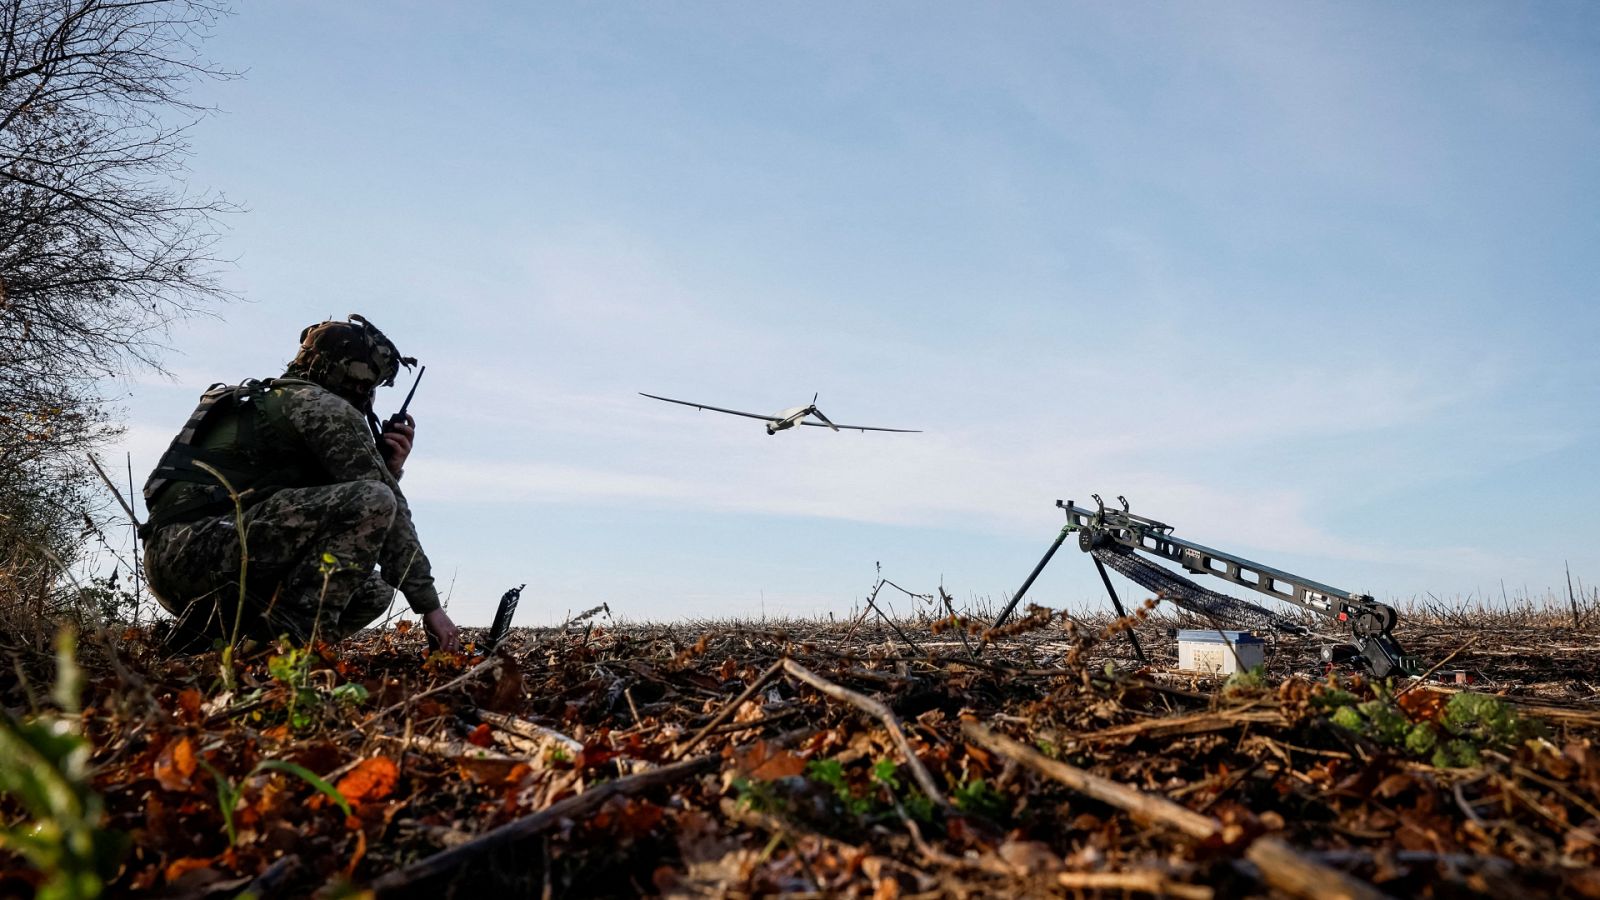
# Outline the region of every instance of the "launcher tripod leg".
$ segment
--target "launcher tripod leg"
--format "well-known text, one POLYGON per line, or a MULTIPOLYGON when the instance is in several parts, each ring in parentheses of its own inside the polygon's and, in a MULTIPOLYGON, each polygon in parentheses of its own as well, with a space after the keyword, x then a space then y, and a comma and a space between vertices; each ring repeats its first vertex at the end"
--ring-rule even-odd
MULTIPOLYGON (((1127 615, 1111 582, 1105 567, 1098 557, 1091 556, 1102 581, 1109 595, 1119 619, 1126 619, 1127 615)), ((1134 631, 1131 627, 1126 631, 1135 655, 1141 664, 1148 663, 1134 631)))
POLYGON ((1020 602, 1030 587, 1065 540, 1072 529, 1069 525, 1063 529, 1008 604, 997 617, 992 627, 997 629, 1005 622, 1015 608, 1020 602))

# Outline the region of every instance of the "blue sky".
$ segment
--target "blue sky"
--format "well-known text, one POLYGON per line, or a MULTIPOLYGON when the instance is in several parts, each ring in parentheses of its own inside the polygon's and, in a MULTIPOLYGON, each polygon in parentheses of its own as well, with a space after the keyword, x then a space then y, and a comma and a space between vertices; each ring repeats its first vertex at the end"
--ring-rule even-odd
MULTIPOLYGON (((1055 499, 1122 494, 1182 536, 1377 597, 1541 592, 1573 574, 1600 581, 1600 487, 1593 473, 1600 328, 1600 10, 1588 3, 606 4, 243 3, 207 47, 244 77, 201 89, 222 112, 193 129, 192 178, 248 208, 228 220, 226 281, 246 299, 173 329, 172 379, 138 378, 122 387, 135 470, 147 471, 206 384, 279 373, 304 324, 361 311, 430 367, 416 401, 419 444, 404 485, 457 621, 485 625, 504 587, 527 581, 526 622, 546 622, 601 601, 633 619, 845 612, 882 573, 911 588, 998 599, 1016 588, 1060 526, 1055 499), (636 391, 773 412, 811 397, 836 421, 926 429, 924 434, 763 433, 760 423, 645 400, 636 391)), ((1099 602, 1093 567, 1074 552, 1054 561, 1034 597, 1056 605, 1099 602)))

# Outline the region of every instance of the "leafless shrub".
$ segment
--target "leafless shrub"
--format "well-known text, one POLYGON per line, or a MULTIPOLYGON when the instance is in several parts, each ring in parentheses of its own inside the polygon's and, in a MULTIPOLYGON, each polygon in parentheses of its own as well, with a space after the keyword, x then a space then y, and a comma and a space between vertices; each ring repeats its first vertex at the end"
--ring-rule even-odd
POLYGON ((194 80, 229 76, 199 56, 199 43, 224 10, 204 0, 0 0, 0 588, 31 597, 53 585, 53 568, 34 558, 41 548, 69 561, 78 548, 84 516, 97 508, 84 453, 116 432, 99 384, 106 377, 157 366, 167 326, 176 319, 204 311, 221 296, 213 254, 216 216, 228 207, 220 197, 192 194, 184 184, 185 131, 206 111, 186 98, 194 80))

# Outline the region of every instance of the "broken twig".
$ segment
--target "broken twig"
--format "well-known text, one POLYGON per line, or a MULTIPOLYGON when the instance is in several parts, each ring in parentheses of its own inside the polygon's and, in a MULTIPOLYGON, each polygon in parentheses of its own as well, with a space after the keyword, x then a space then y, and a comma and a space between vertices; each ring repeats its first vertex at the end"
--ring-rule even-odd
MULTIPOLYGON (((968 739, 990 751, 1012 759, 1093 798, 1126 811, 1143 820, 1163 825, 1202 841, 1222 839, 1223 823, 1168 800, 1046 757, 1027 746, 972 722, 965 722, 962 729, 968 739)), ((1347 900, 1379 900, 1388 896, 1355 877, 1308 859, 1279 838, 1264 836, 1251 842, 1243 855, 1260 870, 1263 880, 1276 888, 1299 898, 1343 898, 1347 900)))
POLYGON ((890 734, 903 753, 914 778, 925 795, 936 804, 943 807, 949 804, 912 748, 898 720, 890 709, 878 700, 845 688, 814 673, 790 659, 786 659, 781 662, 784 671, 831 697, 851 704, 879 720, 890 734))
POLYGON ((612 797, 679 780, 713 768, 720 759, 719 755, 711 754, 596 785, 582 793, 558 802, 534 814, 520 818, 480 835, 466 842, 379 877, 371 886, 376 898, 427 897, 439 896, 439 884, 434 880, 448 875, 491 852, 535 835, 567 818, 584 815, 596 809, 612 797))

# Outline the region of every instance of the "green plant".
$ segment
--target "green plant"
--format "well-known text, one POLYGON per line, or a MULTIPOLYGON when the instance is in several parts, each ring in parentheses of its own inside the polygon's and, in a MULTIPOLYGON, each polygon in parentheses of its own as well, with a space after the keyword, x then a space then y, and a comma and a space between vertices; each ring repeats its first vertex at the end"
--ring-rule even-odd
POLYGON ((1457 739, 1448 739, 1439 744, 1433 752, 1430 761, 1432 765, 1443 768, 1450 767, 1473 767, 1481 764, 1480 748, 1469 741, 1457 739))
POLYGON ((287 694, 285 709, 288 725, 295 731, 303 730, 314 724, 317 718, 315 714, 321 706, 321 697, 309 683, 310 667, 313 656, 307 649, 291 647, 285 651, 268 659, 268 673, 275 680, 282 684, 287 694))
POLYGON ((1527 730, 1511 706, 1498 697, 1482 694, 1463 692, 1452 696, 1441 719, 1442 726, 1451 733, 1460 737, 1498 746, 1507 746, 1524 737, 1527 730))
POLYGON ((331 693, 332 699, 337 703, 349 705, 358 705, 366 701, 370 695, 367 689, 361 684, 351 682, 336 686, 331 693))
POLYGON ((323 578, 323 582, 319 594, 309 643, 314 646, 320 631, 323 618, 324 605, 329 587, 331 576, 343 568, 336 556, 324 550, 319 557, 319 571, 323 578))
POLYGON ((265 759, 257 763, 243 779, 235 783, 205 760, 198 760, 199 764, 211 775, 216 786, 219 805, 230 847, 237 845, 237 831, 234 817, 244 782, 265 770, 277 770, 297 776, 325 795, 348 816, 352 815, 352 808, 339 790, 324 779, 300 765, 281 759, 265 759))
POLYGON ((1311 695, 1310 701, 1314 706, 1324 709, 1336 710, 1343 707, 1351 706, 1357 703, 1359 698, 1353 693, 1334 686, 1325 686, 1311 695))
POLYGON ((1329 718, 1334 724, 1365 736, 1384 746, 1403 747, 1408 740, 1414 725, 1389 695, 1381 694, 1373 699, 1337 707, 1329 718))
POLYGON ((933 813, 933 802, 919 790, 906 790, 898 774, 899 766, 892 760, 884 757, 874 764, 872 771, 872 780, 887 792, 892 802, 897 801, 911 817, 924 822, 931 820, 933 813))
POLYGON ((1438 744, 1438 734, 1428 723, 1417 723, 1408 731, 1404 745, 1406 750, 1413 756, 1430 756, 1438 744))
POLYGON ((1366 718, 1368 734, 1380 743, 1389 746, 1400 745, 1405 741, 1413 723, 1394 703, 1390 697, 1381 696, 1360 704, 1354 708, 1366 718))
POLYGON ((901 782, 898 776, 898 766, 892 759, 884 758, 877 761, 872 768, 872 780, 886 787, 892 792, 900 789, 901 782))
POLYGON ((351 682, 320 690, 311 677, 311 666, 317 657, 310 649, 289 646, 282 652, 269 658, 267 665, 269 675, 282 686, 286 698, 284 706, 286 721, 293 730, 300 731, 314 726, 319 720, 320 715, 329 704, 351 706, 365 702, 370 694, 364 686, 351 682))
POLYGON ((1338 706, 1329 718, 1332 723, 1348 730, 1359 732, 1364 731, 1364 719, 1353 705, 1338 706))
POLYGON ((858 816, 865 815, 872 810, 872 802, 870 798, 857 795, 847 780, 842 766, 837 760, 825 759, 808 762, 805 776, 832 789, 835 796, 847 811, 858 816))
POLYGON ((88 769, 91 748, 75 721, 83 679, 74 659, 75 634, 65 629, 57 637, 57 679, 52 697, 63 715, 41 717, 25 723, 0 709, 0 790, 19 801, 30 819, 21 826, 0 828, 0 848, 20 854, 46 875, 36 894, 40 900, 91 900, 101 895, 105 880, 114 876, 126 837, 103 828, 104 811, 101 799, 91 786, 88 769))
POLYGON ((1535 727, 1519 718, 1512 707, 1500 698, 1482 694, 1463 692, 1452 696, 1439 720, 1443 734, 1436 733, 1430 725, 1428 738, 1417 736, 1416 742, 1419 747, 1426 744, 1431 752, 1432 764, 1439 767, 1469 767, 1481 764, 1481 749, 1507 749, 1535 731, 1535 727))
POLYGON ((222 473, 202 460, 194 460, 195 465, 215 477, 230 497, 233 505, 235 532, 239 539, 240 561, 237 592, 238 596, 230 638, 222 649, 220 660, 220 674, 225 690, 231 691, 237 688, 233 662, 234 649, 238 644, 247 598, 247 582, 249 555, 242 497, 222 473))
POLYGON ((769 813, 782 812, 785 806, 783 800, 772 787, 771 783, 741 776, 734 779, 731 784, 737 795, 737 801, 741 806, 760 812, 769 813))
POLYGON ((1436 722, 1412 722, 1387 691, 1382 690, 1371 700, 1356 702, 1355 696, 1344 691, 1328 692, 1312 699, 1321 705, 1334 707, 1329 719, 1333 724, 1365 736, 1382 745, 1400 750, 1413 757, 1426 758, 1436 767, 1470 767, 1482 764, 1482 750, 1509 748, 1528 735, 1534 728, 1520 719, 1509 705, 1497 697, 1467 692, 1453 694, 1436 722))
POLYGON ((951 795, 951 801, 956 808, 967 813, 983 816, 992 819, 997 819, 1005 813, 1007 805, 1005 798, 982 778, 972 778, 957 786, 951 795))
POLYGON ((1246 669, 1242 669, 1232 673, 1224 683, 1221 689, 1222 695, 1226 697, 1242 694, 1254 694, 1265 690, 1267 681, 1265 665, 1259 665, 1246 669))

